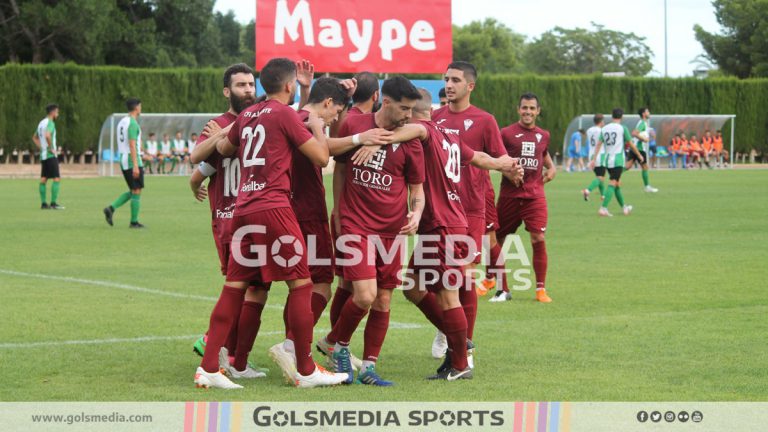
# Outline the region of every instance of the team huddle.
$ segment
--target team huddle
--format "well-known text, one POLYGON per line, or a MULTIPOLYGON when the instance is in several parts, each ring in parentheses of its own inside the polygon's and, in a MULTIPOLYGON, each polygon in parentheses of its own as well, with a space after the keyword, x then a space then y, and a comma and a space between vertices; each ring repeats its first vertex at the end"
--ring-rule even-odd
POLYGON ((203 357, 194 377, 197 387, 242 388, 231 380, 265 377, 265 371, 248 362, 272 281, 285 281, 289 290, 284 310, 285 340, 269 348, 269 355, 280 367, 287 382, 300 388, 356 383, 377 386, 393 386, 378 374, 377 363, 389 325, 391 295, 398 287, 438 330, 432 352, 445 361, 428 379, 449 381, 473 378, 473 334, 477 311, 477 292, 468 271, 479 263, 483 247, 487 248, 501 281, 496 298, 509 299, 500 244, 524 223, 532 238, 538 302, 551 302, 545 288, 547 259, 544 241, 548 213, 542 185, 556 174, 548 153, 549 133, 534 124, 541 107, 535 94, 522 94, 518 106, 520 121, 500 131, 493 116, 468 103, 478 73, 469 62, 450 63, 445 74, 446 106, 432 111, 432 95, 400 75, 387 79, 381 86, 373 74, 361 73, 346 81, 324 76, 313 81, 313 65, 277 57, 266 64, 259 77, 266 95, 256 98, 253 72, 244 64, 233 65, 224 73, 224 91, 230 110, 208 123, 200 135, 190 159, 199 165, 189 182, 197 200, 210 199, 213 232, 225 281, 205 335, 193 347, 203 357), (315 342, 316 349, 327 357, 328 370, 312 359, 312 330, 330 302, 331 330, 315 342), (322 170, 334 156, 333 208, 329 219, 322 170), (365 316, 362 357, 350 354, 349 343, 365 316), (493 169, 503 175, 497 211, 489 173, 493 169), (413 234, 419 235, 409 260, 405 245, 413 234), (298 111, 293 109, 298 81, 302 88, 298 111), (331 293, 331 285, 338 276, 337 290, 331 293))

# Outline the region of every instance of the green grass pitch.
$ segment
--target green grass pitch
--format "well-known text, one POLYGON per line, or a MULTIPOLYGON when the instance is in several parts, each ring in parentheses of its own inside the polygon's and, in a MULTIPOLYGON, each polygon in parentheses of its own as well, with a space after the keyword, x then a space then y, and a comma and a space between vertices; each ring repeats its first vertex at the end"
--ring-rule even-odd
MULTIPOLYGON (((533 291, 515 293, 513 301, 496 305, 481 296, 475 338, 477 347, 475 380, 453 383, 424 381, 440 363, 429 355, 434 331, 420 312, 398 293, 394 296, 391 328, 377 368, 384 378, 396 381, 395 388, 379 389, 359 385, 306 390, 288 387, 266 353, 269 346, 281 340, 285 285, 273 286, 268 308, 250 360, 272 369, 268 378, 245 383, 244 391, 195 390, 192 379, 200 359, 191 352, 192 341, 207 328, 208 316, 223 283, 209 225, 208 204, 194 201, 184 178, 147 178, 140 220, 149 227, 142 231, 128 230, 129 205, 117 211, 114 228, 106 225, 100 210, 125 189, 122 178, 63 179, 60 202, 68 207, 62 212, 40 211, 35 180, 0 180, 0 364, 5 372, 0 383, 0 401, 126 401, 207 400, 318 401, 346 400, 437 401, 463 400, 484 401, 537 400, 599 401, 768 400, 765 337, 768 332, 768 297, 765 290, 768 258, 768 171, 727 171, 651 172, 651 179, 659 194, 643 194, 638 170, 624 174, 624 196, 636 209, 630 217, 621 216, 615 200, 612 204, 613 219, 597 218, 597 194, 586 204, 578 193, 592 178, 589 173, 561 174, 547 188, 550 210, 547 246, 549 257, 548 287, 555 302, 546 306, 533 301, 533 291)), ((319 322, 316 337, 329 328, 327 313, 319 322)), ((361 330, 353 340, 353 352, 361 352, 361 330)), ((526 232, 522 239, 530 251, 526 232)))

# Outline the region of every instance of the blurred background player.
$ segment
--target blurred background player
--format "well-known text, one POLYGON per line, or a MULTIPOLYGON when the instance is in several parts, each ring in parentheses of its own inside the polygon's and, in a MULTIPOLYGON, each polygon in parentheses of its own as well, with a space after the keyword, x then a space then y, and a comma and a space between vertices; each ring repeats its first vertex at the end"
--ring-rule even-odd
POLYGON ((444 87, 439 90, 438 94, 439 98, 439 103, 440 107, 442 107, 448 104, 448 100, 446 96, 445 88, 444 87))
POLYGON ((584 169, 584 164, 581 158, 582 136, 584 132, 583 129, 579 129, 571 135, 567 151, 566 172, 583 171, 584 169), (578 166, 574 167, 574 162, 575 160, 578 166))
POLYGON ((156 139, 156 135, 154 132, 150 132, 148 136, 148 140, 144 142, 144 152, 142 156, 142 159, 145 167, 147 167, 150 174, 154 172, 152 167, 158 163, 159 151, 159 145, 156 139))
POLYGON ((195 164, 191 161, 191 156, 197 144, 198 138, 198 134, 194 132, 192 132, 189 137, 189 139, 187 142, 187 149, 189 157, 189 161, 190 169, 193 170, 195 169, 195 164))
POLYGON ((175 159, 173 156, 173 150, 172 142, 168 134, 164 132, 163 139, 160 144, 160 152, 161 154, 159 166, 160 165, 159 173, 163 174, 167 174, 172 172, 176 164, 175 159), (170 162, 172 164, 170 171, 166 169, 166 164, 170 162))
MULTIPOLYGON (((458 134, 460 139, 475 151, 484 152, 495 158, 506 154, 502 142, 498 124, 492 115, 471 104, 471 94, 475 87, 478 73, 474 65, 464 61, 455 61, 447 66, 444 78, 445 88, 448 104, 434 111, 432 117, 435 123, 458 134)), ((461 175, 463 179, 459 186, 459 196, 467 216, 468 228, 467 235, 473 239, 474 243, 469 249, 475 249, 475 258, 465 268, 474 288, 475 269, 480 262, 483 245, 483 236, 487 234, 490 259, 495 265, 494 252, 500 250, 496 241, 495 227, 487 229, 488 224, 487 215, 495 219, 488 209, 496 199, 488 172, 470 165, 461 167, 461 175)), ((468 324, 467 335, 469 339, 473 339, 477 311, 478 291, 464 287, 458 293, 468 324)), ((432 347, 432 357, 440 358, 445 354, 447 347, 445 335, 437 331, 432 347)), ((493 269, 499 274, 503 274, 503 267, 493 269)), ((506 284, 504 276, 502 286, 506 284)), ((479 290, 486 288, 481 285, 479 290)))
POLYGON ((57 201, 60 189, 60 176, 58 158, 58 150, 56 138, 56 132, 55 121, 59 115, 59 108, 57 104, 50 104, 46 106, 46 117, 39 122, 35 133, 32 138, 37 147, 40 149, 41 171, 41 176, 39 186, 39 191, 41 202, 41 209, 46 209, 61 210, 65 208, 58 204, 57 201), (52 185, 50 207, 46 202, 47 191, 46 193, 47 183, 49 179, 53 180, 52 185))
POLYGON ((519 121, 501 130, 502 137, 507 154, 514 158, 518 158, 525 171, 522 184, 518 186, 509 181, 506 177, 502 179, 498 203, 499 225, 499 239, 502 244, 506 235, 514 234, 523 222, 530 235, 533 253, 533 264, 536 281, 536 301, 547 303, 553 301, 548 295, 545 287, 548 259, 545 243, 545 234, 548 218, 547 203, 544 191, 544 184, 554 179, 556 170, 549 153, 550 133, 536 125, 536 120, 542 111, 537 95, 525 92, 519 99, 518 108, 519 121))
POLYGON ((649 180, 649 167, 648 160, 650 136, 650 123, 649 125, 650 112, 647 107, 643 107, 638 110, 640 119, 631 134, 635 146, 642 157, 642 161, 634 152, 629 152, 626 168, 628 170, 632 168, 636 162, 642 167, 642 176, 645 192, 655 193, 659 190, 651 186, 649 180))
POLYGON ((602 154, 595 157, 595 152, 597 144, 600 139, 601 130, 604 125, 604 118, 603 114, 597 113, 593 118, 594 125, 586 131, 586 143, 588 147, 588 161, 595 160, 595 164, 593 170, 596 177, 587 188, 582 191, 585 202, 589 200, 590 193, 596 188, 598 188, 602 199, 605 193, 604 179, 606 170, 604 164, 604 148, 600 150, 602 154))
POLYGON ((112 227, 114 212, 124 204, 130 200, 131 208, 130 228, 145 228, 139 221, 140 203, 141 192, 144 187, 144 175, 143 162, 141 156, 141 130, 137 120, 141 113, 141 101, 136 98, 131 98, 126 101, 126 105, 129 115, 121 120, 117 126, 117 138, 121 169, 129 191, 122 194, 103 210, 107 223, 112 227))
MULTIPOLYGON (((173 155, 174 165, 178 164, 179 168, 178 173, 182 175, 186 173, 186 167, 189 161, 189 156, 187 150, 186 140, 184 139, 181 131, 177 131, 174 138, 173 143, 173 147, 172 151, 173 155)), ((170 171, 173 172, 173 167, 170 171)))
MULTIPOLYGON (((625 204, 622 192, 620 186, 620 179, 625 166, 625 145, 629 145, 633 154, 640 163, 644 162, 644 157, 639 151, 632 141, 632 138, 627 128, 621 124, 623 116, 623 110, 620 108, 615 108, 612 112, 612 122, 603 127, 600 140, 597 145, 598 149, 597 154, 604 148, 605 166, 609 174, 610 184, 607 190, 601 207, 597 213, 601 216, 608 217, 612 216, 607 207, 615 193, 617 201, 622 208, 624 215, 630 215, 633 206, 625 204)), ((593 158, 591 165, 595 165, 596 161, 593 158)))
POLYGON ((722 134, 720 130, 717 130, 715 136, 713 140, 713 144, 714 152, 717 162, 717 166, 728 167, 729 157, 728 151, 724 149, 723 142, 722 134))
POLYGON ((677 160, 680 155, 680 151, 682 144, 681 132, 677 132, 670 142, 669 147, 669 153, 671 157, 670 164, 670 168, 677 169, 677 160))

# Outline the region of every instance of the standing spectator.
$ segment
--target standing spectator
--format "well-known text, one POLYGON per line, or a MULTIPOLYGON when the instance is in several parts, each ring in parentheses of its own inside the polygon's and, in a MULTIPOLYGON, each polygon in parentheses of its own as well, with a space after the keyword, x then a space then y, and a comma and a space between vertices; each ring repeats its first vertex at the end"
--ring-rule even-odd
POLYGON ((40 149, 41 171, 41 175, 39 187, 39 191, 41 200, 41 209, 46 209, 61 210, 65 208, 57 204, 57 200, 60 188, 60 177, 58 159, 58 149, 56 139, 56 134, 55 121, 59 115, 59 108, 57 104, 49 104, 46 108, 47 116, 39 122, 36 132, 32 138, 36 145, 40 149), (50 207, 46 202, 46 191, 48 178, 53 180, 50 207))

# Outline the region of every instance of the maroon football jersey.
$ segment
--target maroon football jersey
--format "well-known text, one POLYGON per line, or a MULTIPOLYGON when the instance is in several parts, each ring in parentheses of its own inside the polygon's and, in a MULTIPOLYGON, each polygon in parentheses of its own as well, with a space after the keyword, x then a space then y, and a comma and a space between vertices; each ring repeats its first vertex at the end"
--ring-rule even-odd
POLYGON ((509 156, 515 158, 520 158, 520 163, 524 169, 523 185, 517 187, 504 177, 501 183, 500 196, 530 199, 544 196, 543 179, 542 174, 545 155, 547 154, 550 137, 549 132, 537 126, 532 129, 527 129, 517 122, 501 130, 503 142, 509 156))
MULTIPOLYGON (((291 173, 292 206, 298 221, 328 221, 327 208, 325 198, 325 190, 323 182, 322 168, 314 164, 297 149, 294 152, 293 162, 291 173)), ((309 112, 301 109, 298 113, 302 122, 306 122, 309 116, 309 112)))

